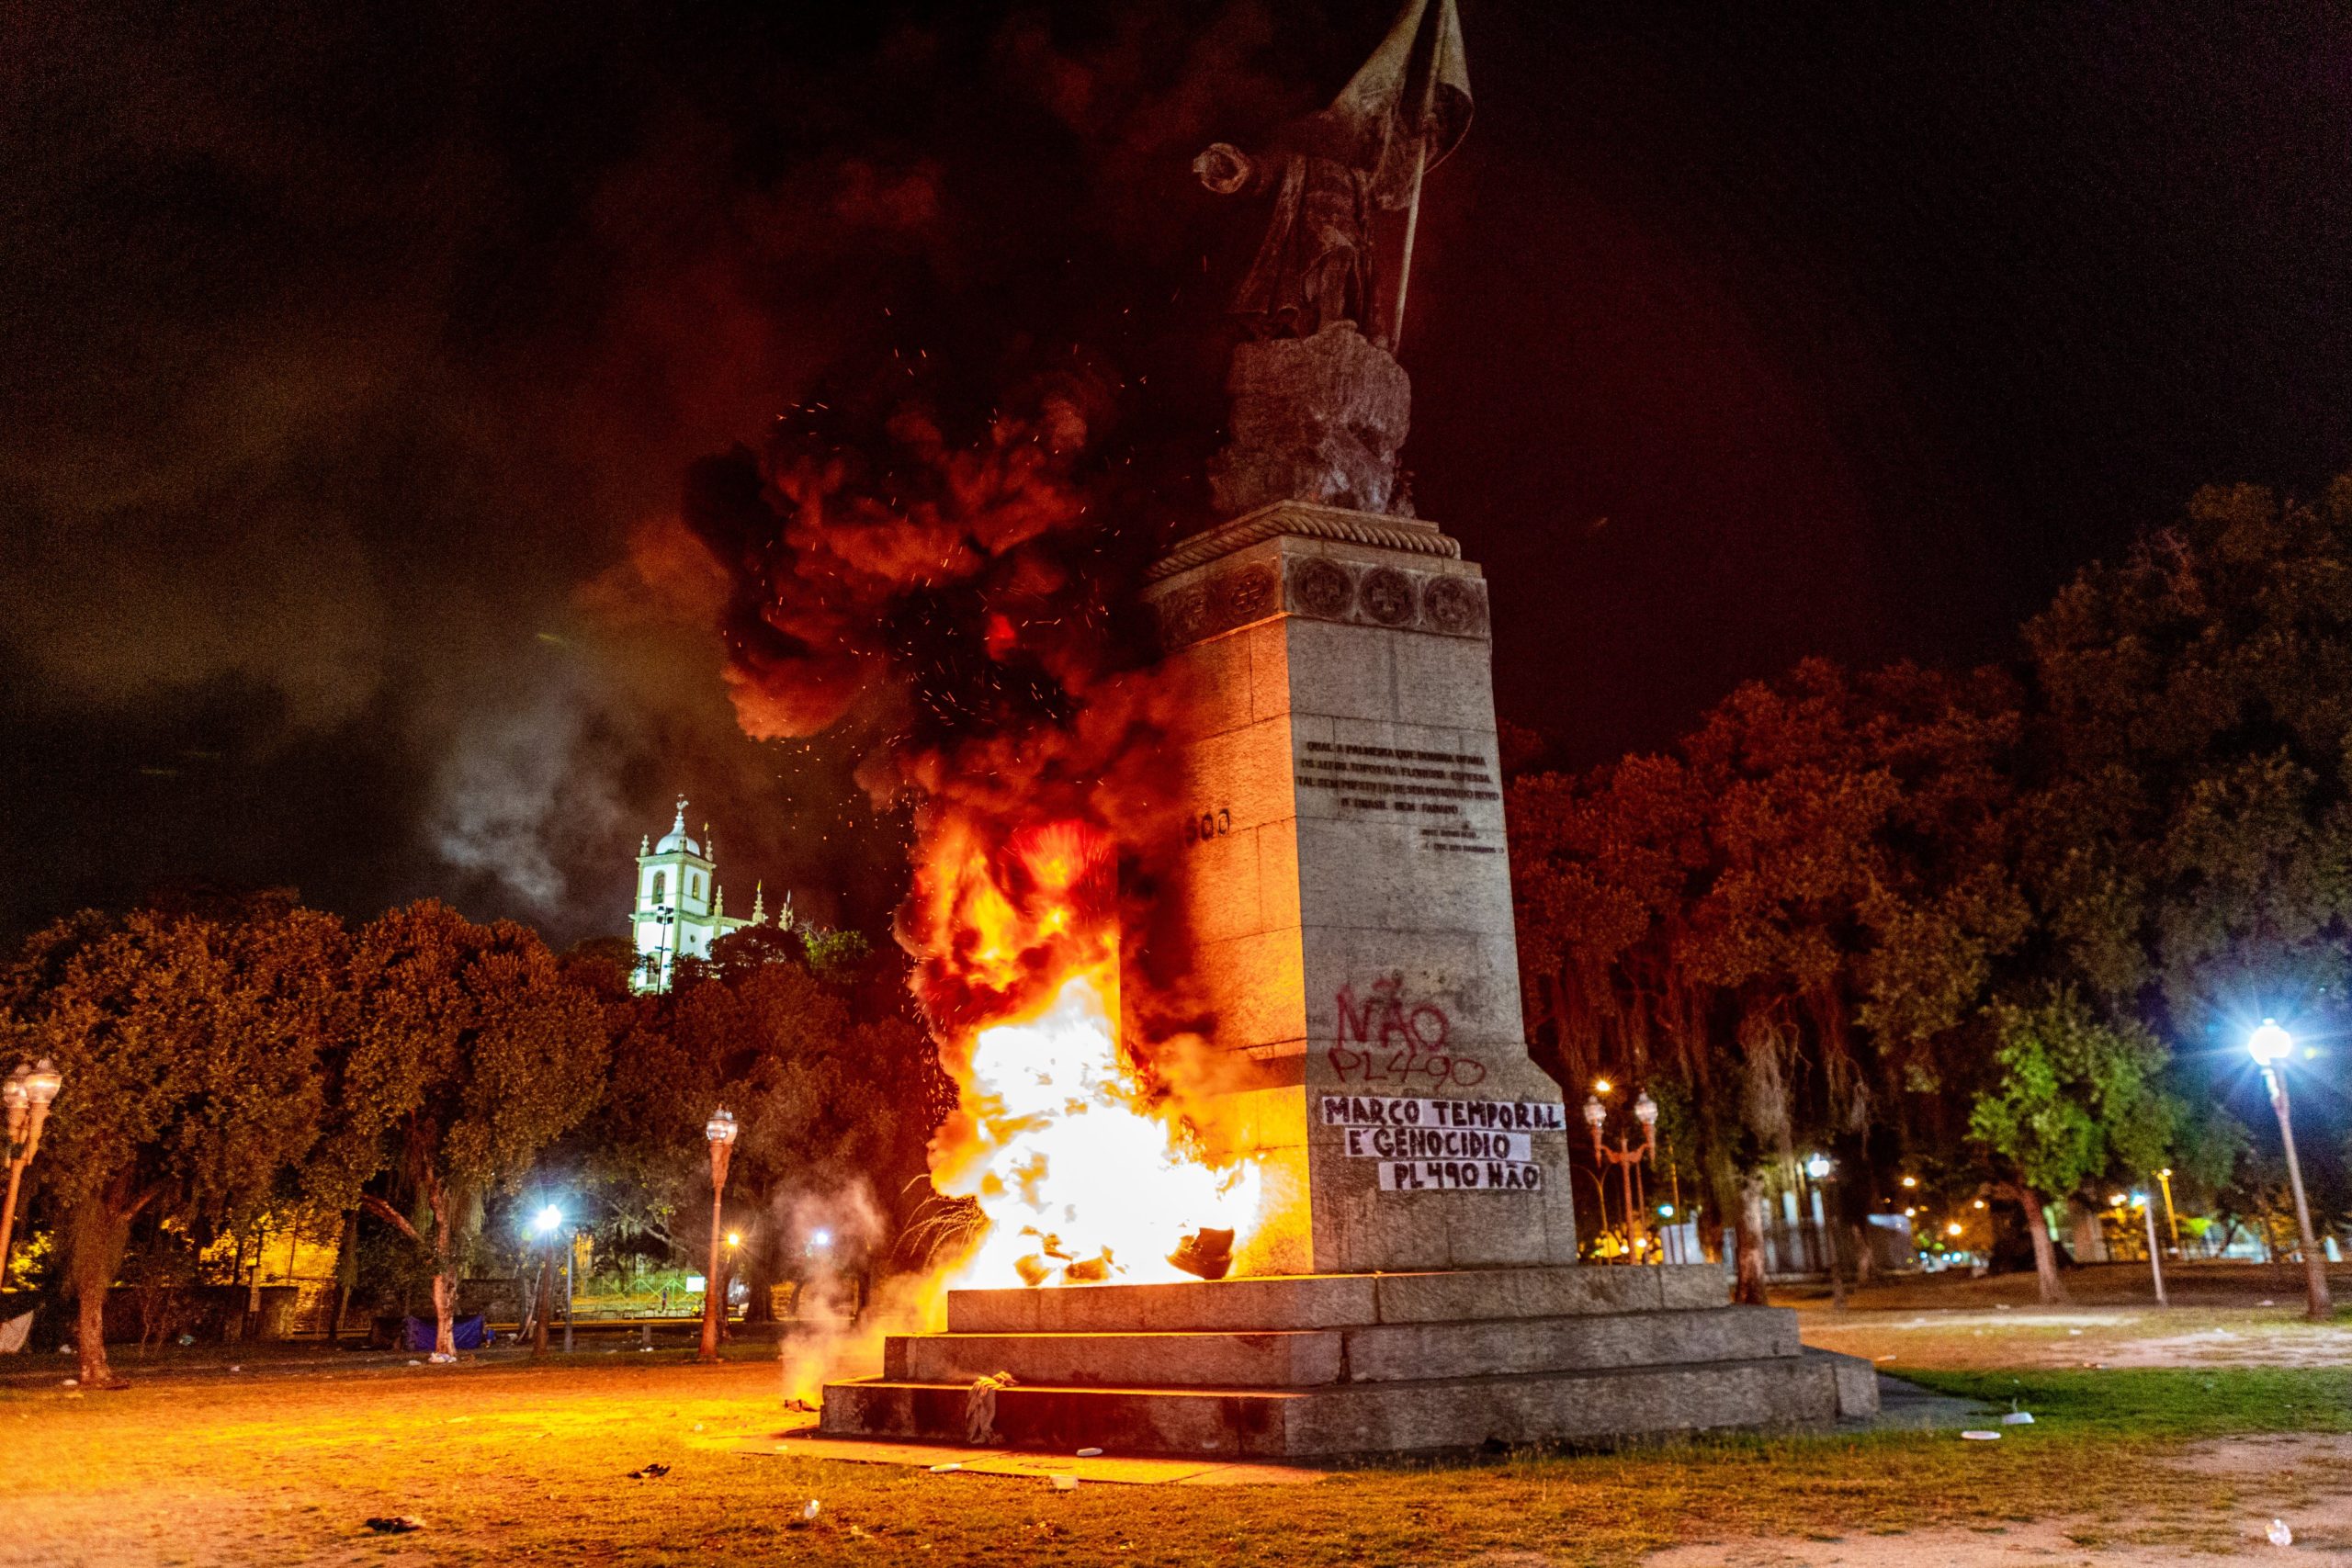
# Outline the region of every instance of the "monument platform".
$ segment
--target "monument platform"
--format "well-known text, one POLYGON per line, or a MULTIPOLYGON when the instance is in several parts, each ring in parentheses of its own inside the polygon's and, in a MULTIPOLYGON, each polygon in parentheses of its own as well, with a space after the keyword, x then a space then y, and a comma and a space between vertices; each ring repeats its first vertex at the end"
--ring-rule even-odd
POLYGON ((1491 1444, 1589 1443, 1654 1433, 1803 1427, 1875 1414, 1878 1393, 1869 1362, 1800 1347, 1792 1311, 1726 1305, 1723 1272, 1714 1267, 1567 1267, 1253 1278, 1210 1282, 951 1292, 945 1333, 888 1338, 881 1377, 827 1385, 820 1424, 826 1435, 1168 1455, 1308 1459, 1362 1454, 1463 1451, 1491 1444))

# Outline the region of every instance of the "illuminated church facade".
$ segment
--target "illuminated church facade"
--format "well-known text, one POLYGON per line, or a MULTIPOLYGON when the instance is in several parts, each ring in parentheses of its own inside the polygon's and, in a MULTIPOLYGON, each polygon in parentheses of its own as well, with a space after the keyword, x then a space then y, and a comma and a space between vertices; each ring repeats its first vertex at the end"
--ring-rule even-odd
MULTIPOLYGON (((754 903, 749 917, 728 916, 717 876, 715 842, 707 824, 700 841, 687 834, 685 820, 686 799, 680 797, 672 829, 656 843, 641 839, 631 925, 637 957, 631 983, 639 992, 668 991, 679 956, 707 959, 716 940, 745 927, 766 922, 763 888, 756 886, 754 903)), ((786 930, 792 925, 789 896, 775 923, 786 930)))

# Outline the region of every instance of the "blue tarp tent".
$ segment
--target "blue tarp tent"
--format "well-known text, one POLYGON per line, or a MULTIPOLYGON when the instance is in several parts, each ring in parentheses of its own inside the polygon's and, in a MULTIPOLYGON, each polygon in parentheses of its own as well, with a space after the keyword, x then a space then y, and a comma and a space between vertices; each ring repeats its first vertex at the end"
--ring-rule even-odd
MULTIPOLYGON (((459 1350, 477 1350, 484 1348, 490 1341, 484 1315, 477 1314, 455 1319, 452 1325, 454 1347, 459 1350)), ((404 1319, 403 1347, 410 1351, 430 1352, 435 1346, 436 1325, 433 1321, 409 1316, 404 1319)))

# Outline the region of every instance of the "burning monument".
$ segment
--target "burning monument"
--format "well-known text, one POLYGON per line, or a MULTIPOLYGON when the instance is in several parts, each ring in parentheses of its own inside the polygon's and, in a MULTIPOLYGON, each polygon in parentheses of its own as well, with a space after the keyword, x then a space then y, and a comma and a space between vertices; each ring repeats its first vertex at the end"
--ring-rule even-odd
POLYGON ((912 925, 965 1103, 934 1147, 934 1179, 978 1199, 990 1228, 940 1332, 890 1339, 883 1376, 825 1388, 827 1433, 1263 1456, 1420 1450, 1824 1420, 1876 1409, 1867 1364, 1800 1349, 1792 1313, 1731 1306, 1715 1267, 1578 1267, 1563 1101, 1524 1046, 1492 705, 1486 584, 1452 538, 1413 515, 1395 457, 1409 419, 1409 387, 1392 353, 1408 272, 1384 292, 1374 257, 1377 214, 1402 209, 1408 268, 1421 181, 1467 126, 1469 95, 1453 0, 1408 0, 1384 44, 1334 102, 1255 155, 1218 143, 1194 164, 1212 191, 1270 193, 1273 219, 1235 306, 1252 332, 1232 356, 1230 441, 1211 468, 1220 521, 1179 542, 1148 573, 1165 661, 1150 677, 1115 685, 1123 744, 1149 712, 1153 764, 1122 819, 1002 833, 933 821, 912 925), (1181 913, 1213 1038, 1143 1074, 1121 1042, 1115 843, 1143 823, 1155 836, 1160 911, 1181 913))

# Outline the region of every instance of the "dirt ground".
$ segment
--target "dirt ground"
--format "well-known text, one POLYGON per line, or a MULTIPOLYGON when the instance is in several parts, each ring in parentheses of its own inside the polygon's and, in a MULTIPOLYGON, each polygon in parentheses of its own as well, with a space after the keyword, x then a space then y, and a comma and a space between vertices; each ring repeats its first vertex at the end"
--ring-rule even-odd
POLYGON ((2352 1560, 2352 1323, 2310 1325, 2271 1280, 2196 1280, 2195 1305, 2159 1310, 2119 1279, 2092 1278, 2060 1309, 2032 1304, 2030 1280, 1917 1282, 1860 1296, 1849 1311, 1798 1301, 1805 1340, 1864 1356, 1982 1410, 2017 1403, 2042 1418, 1981 1443, 1950 1428, 1700 1439, 1607 1454, 1538 1455, 1339 1472, 1299 1484, 1102 1484, 1057 1494, 1034 1467, 989 1462, 943 1474, 924 1465, 844 1463, 804 1441, 772 1348, 747 1346, 734 1365, 697 1369, 680 1352, 598 1351, 541 1366, 492 1355, 445 1369, 315 1347, 126 1358, 127 1394, 65 1388, 61 1357, 24 1358, 0 1374, 0 1568, 130 1568, 135 1565, 637 1563, 1159 1564, 1159 1568, 1535 1568, 1535 1564, 1662 1568, 1881 1568, 2352 1560), (427 1521, 415 1535, 371 1536, 363 1520, 404 1513, 427 1521), (2273 1517, 2294 1531, 2287 1549, 2264 1537, 2273 1517), (674 1467, 658 1480, 628 1476, 650 1461, 674 1467))
POLYGON ((1644 1568, 2119 1568, 2127 1564, 2352 1562, 2352 1439, 2339 1435, 2283 1435, 2197 1443, 2171 1463, 2189 1474, 2225 1478, 2234 1486, 2233 1501, 2186 1530, 2173 1524, 2155 1533, 2113 1508, 2044 1519, 1954 1529, 1895 1529, 1827 1539, 1698 1540, 1650 1554, 1644 1568), (2289 1544, 2275 1544, 2267 1532, 2285 1525, 2289 1544))
MULTIPOLYGON (((2177 1265, 2166 1271, 2170 1305, 2158 1306, 2144 1263, 2070 1270, 2065 1279, 2070 1300, 2055 1306, 2040 1303, 2030 1275, 1919 1277, 1853 1292, 1845 1309, 1831 1307, 1826 1291, 1810 1289, 1776 1294, 1776 1301, 1800 1310, 1805 1343, 1869 1358, 1897 1376, 1905 1369, 2246 1367, 2352 1367, 2352 1315, 2324 1325, 2307 1322, 2301 1271, 2241 1265, 2177 1265)), ((2333 1282, 2339 1299, 2352 1306, 2352 1274, 2333 1282)))

